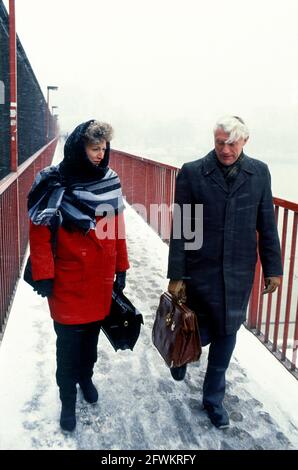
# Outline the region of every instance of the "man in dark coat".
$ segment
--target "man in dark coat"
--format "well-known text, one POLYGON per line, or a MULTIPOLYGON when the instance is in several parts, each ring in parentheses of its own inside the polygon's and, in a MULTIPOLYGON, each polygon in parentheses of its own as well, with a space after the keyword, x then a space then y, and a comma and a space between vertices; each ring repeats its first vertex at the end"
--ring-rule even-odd
MULTIPOLYGON (((227 116, 218 121, 214 130, 215 148, 203 158, 183 165, 177 177, 173 223, 169 254, 168 277, 170 281, 168 290, 176 297, 185 301, 197 313, 201 336, 203 345, 210 344, 207 370, 203 387, 203 406, 212 422, 218 428, 228 427, 229 417, 223 405, 225 390, 225 376, 235 345, 237 331, 246 318, 247 306, 253 282, 257 255, 257 242, 265 280, 265 288, 263 293, 272 293, 278 288, 282 271, 280 247, 274 213, 269 170, 265 163, 247 156, 242 152, 249 136, 248 129, 242 119, 236 116, 227 116), (194 237, 191 244, 185 228, 190 222, 194 237), (201 246, 197 244, 198 227, 202 228, 203 239, 201 246), (203 208, 203 219, 199 220, 200 211, 195 210, 198 205, 203 208), (176 227, 181 225, 181 236, 174 236, 176 227)), ((179 368, 171 368, 173 379, 182 380, 186 372, 186 365, 179 368)))

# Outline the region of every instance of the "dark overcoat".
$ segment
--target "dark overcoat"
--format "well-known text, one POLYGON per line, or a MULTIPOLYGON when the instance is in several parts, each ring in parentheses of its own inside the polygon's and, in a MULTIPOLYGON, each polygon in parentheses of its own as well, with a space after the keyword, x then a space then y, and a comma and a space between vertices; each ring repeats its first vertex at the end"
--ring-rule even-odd
MULTIPOLYGON (((229 190, 222 173, 216 162, 216 155, 214 150, 205 157, 183 165, 177 177, 175 200, 184 217, 183 204, 191 204, 193 210, 195 204, 203 204, 203 220, 195 220, 195 212, 192 210, 192 228, 203 222, 203 243, 200 249, 185 250, 185 242, 190 242, 183 236, 179 239, 171 237, 169 254, 168 277, 174 280, 184 279, 187 287, 188 305, 200 315, 207 317, 215 333, 220 335, 231 334, 237 331, 245 319, 248 301, 252 286, 257 258, 257 232, 258 234, 258 247, 265 277, 282 275, 280 246, 275 219, 271 188, 270 174, 267 165, 260 161, 244 155, 240 171, 229 190)), ((174 221, 177 216, 179 211, 174 211, 174 221)))

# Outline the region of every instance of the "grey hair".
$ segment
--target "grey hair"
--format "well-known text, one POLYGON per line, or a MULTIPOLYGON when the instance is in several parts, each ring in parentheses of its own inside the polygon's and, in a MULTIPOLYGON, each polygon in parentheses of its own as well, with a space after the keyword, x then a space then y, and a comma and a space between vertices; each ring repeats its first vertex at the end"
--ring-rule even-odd
POLYGON ((218 129, 222 129, 225 132, 229 134, 229 138, 227 139, 226 143, 230 143, 237 142, 240 138, 247 139, 249 136, 249 132, 248 128, 242 118, 235 116, 224 116, 217 121, 214 130, 214 134, 218 129))
POLYGON ((107 142, 111 141, 113 137, 113 129, 111 125, 107 123, 98 121, 93 121, 88 127, 85 132, 84 135, 84 140, 86 144, 97 144, 104 140, 107 142))

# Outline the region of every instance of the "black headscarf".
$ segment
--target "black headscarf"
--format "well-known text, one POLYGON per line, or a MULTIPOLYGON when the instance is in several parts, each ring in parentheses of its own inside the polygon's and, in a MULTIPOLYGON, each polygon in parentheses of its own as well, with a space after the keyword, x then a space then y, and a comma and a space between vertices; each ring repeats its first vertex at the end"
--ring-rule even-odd
POLYGON ((66 140, 64 148, 64 158, 59 166, 59 170, 62 176, 66 181, 66 183, 71 184, 78 182, 85 182, 102 179, 108 171, 110 147, 110 143, 106 141, 106 149, 104 157, 98 166, 95 166, 88 158, 85 149, 85 142, 83 137, 89 125, 96 120, 89 120, 89 121, 82 123, 76 127, 66 140))
POLYGON ((95 220, 99 210, 103 194, 107 197, 110 192, 109 202, 113 208, 113 215, 124 209, 119 177, 113 170, 109 169, 109 158, 110 144, 106 141, 106 150, 103 158, 99 165, 95 165, 88 159, 85 149, 84 135, 89 125, 95 121, 90 120, 77 126, 67 139, 64 148, 64 159, 57 167, 53 166, 44 169, 37 176, 28 197, 28 209, 32 223, 43 225, 50 225, 54 214, 59 210, 62 220, 62 225, 67 231, 80 230, 86 232, 95 226, 95 220), (88 195, 88 191, 93 193, 93 199, 88 195), (102 187, 101 180, 107 175, 102 187), (75 193, 79 188, 80 192, 79 196, 75 193), (115 190, 119 193, 115 198, 115 190))

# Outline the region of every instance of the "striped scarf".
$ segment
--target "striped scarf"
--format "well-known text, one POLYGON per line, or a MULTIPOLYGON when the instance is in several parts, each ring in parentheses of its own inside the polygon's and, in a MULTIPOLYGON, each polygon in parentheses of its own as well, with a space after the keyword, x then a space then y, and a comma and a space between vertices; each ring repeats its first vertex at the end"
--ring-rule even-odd
POLYGON ((91 229, 95 229, 96 223, 96 216, 111 216, 123 211, 124 204, 119 177, 116 172, 109 168, 104 177, 98 180, 70 184, 66 184, 65 180, 59 171, 59 165, 47 167, 38 174, 28 195, 28 209, 30 218, 33 223, 37 225, 50 225, 54 219, 54 215, 59 215, 61 223, 65 222, 75 226, 87 232, 91 229))

